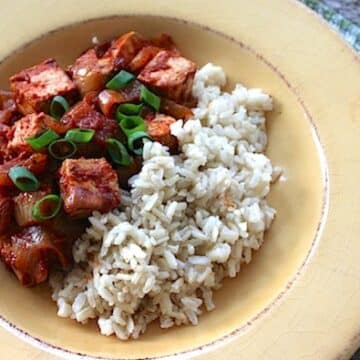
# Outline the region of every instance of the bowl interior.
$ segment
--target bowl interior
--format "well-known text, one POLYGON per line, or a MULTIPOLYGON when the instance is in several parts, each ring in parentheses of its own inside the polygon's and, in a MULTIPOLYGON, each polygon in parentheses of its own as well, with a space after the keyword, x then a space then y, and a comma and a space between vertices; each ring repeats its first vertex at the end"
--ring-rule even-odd
POLYGON ((9 55, 0 65, 0 86, 7 88, 9 76, 48 57, 54 57, 63 65, 69 65, 85 49, 91 46, 91 38, 95 35, 102 41, 133 29, 150 36, 163 32, 171 34, 184 54, 194 60, 200 65, 210 62, 221 65, 228 75, 230 88, 238 81, 249 87, 260 87, 275 98, 275 109, 268 117, 269 146, 267 152, 273 163, 282 167, 286 181, 280 181, 273 185, 268 201, 277 211, 277 217, 266 237, 264 245, 254 257, 252 263, 244 267, 236 279, 225 281, 222 289, 215 293, 216 310, 201 316, 199 326, 185 326, 162 331, 155 322, 139 340, 123 342, 113 337, 100 336, 94 323, 83 326, 71 320, 57 318, 55 304, 51 301, 49 289, 45 286, 29 289, 21 287, 15 278, 1 264, 0 279, 2 286, 2 295, 0 299, 0 314, 8 321, 32 336, 54 346, 79 353, 108 357, 140 358, 167 355, 189 350, 212 342, 250 323, 258 315, 272 309, 271 304, 284 290, 306 258, 313 243, 321 216, 324 188, 321 163, 313 127, 297 97, 274 67, 270 66, 253 51, 219 34, 199 26, 172 19, 141 16, 126 16, 94 20, 67 27, 47 34, 9 55))

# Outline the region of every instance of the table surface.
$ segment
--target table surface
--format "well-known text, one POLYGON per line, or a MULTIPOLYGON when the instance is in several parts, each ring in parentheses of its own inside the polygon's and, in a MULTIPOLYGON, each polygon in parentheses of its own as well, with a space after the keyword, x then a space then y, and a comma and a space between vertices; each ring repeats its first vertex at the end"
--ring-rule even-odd
MULTIPOLYGON (((14 346, 14 336, 0 327, 0 358, 6 351, 6 359, 17 359, 36 360, 58 360, 59 357, 42 352, 44 351, 38 350, 34 351, 32 346, 22 341, 16 341, 16 346, 14 346), (12 347, 8 345, 12 343, 12 347)), ((355 25, 360 25, 360 0, 323 0, 322 2, 347 19, 351 20, 355 25)), ((354 360, 360 359, 360 350, 354 357, 354 360)))
POLYGON ((350 20, 354 23, 358 25, 360 25, 360 0, 323 0, 324 3, 335 10, 339 13, 346 18, 350 20))

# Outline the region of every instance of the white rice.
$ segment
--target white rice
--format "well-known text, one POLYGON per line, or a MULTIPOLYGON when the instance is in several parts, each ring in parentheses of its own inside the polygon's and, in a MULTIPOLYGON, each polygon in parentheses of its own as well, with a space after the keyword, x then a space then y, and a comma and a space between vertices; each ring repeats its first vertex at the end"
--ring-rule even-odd
POLYGON ((148 323, 159 318, 161 328, 184 324, 197 324, 199 315, 205 310, 213 310, 215 306, 212 299, 213 290, 220 288, 224 277, 235 277, 242 265, 251 261, 252 251, 260 248, 265 234, 274 217, 275 211, 267 205, 265 198, 269 191, 273 175, 273 169, 269 159, 263 154, 267 142, 264 112, 272 109, 272 99, 259 89, 247 89, 238 83, 232 93, 222 92, 221 87, 225 85, 226 79, 223 69, 209 63, 196 73, 193 92, 199 101, 193 118, 184 123, 180 120, 173 124, 171 131, 179 140, 181 151, 179 156, 171 156, 166 148, 158 143, 147 142, 144 147, 144 163, 141 172, 130 180, 133 186, 131 193, 123 193, 122 208, 107 214, 94 213, 90 220, 91 225, 83 236, 75 244, 73 250, 75 266, 68 275, 55 274, 51 279, 53 298, 58 303, 58 316, 69 317, 83 323, 96 317, 102 335, 115 335, 121 339, 136 338, 145 331, 148 323))

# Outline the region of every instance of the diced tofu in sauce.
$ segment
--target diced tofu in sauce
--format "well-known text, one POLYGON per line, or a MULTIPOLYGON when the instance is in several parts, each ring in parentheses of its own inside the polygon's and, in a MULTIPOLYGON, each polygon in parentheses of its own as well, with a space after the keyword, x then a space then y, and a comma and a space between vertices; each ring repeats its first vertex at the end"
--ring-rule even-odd
POLYGON ((112 41, 108 49, 100 54, 94 49, 90 49, 81 55, 69 69, 69 70, 76 85, 82 95, 84 95, 91 91, 96 91, 102 89, 111 76, 118 71, 124 68, 141 48, 145 42, 137 32, 130 32, 123 35, 116 40, 112 41))
POLYGON ((87 159, 82 158, 78 159, 68 159, 63 162, 59 171, 60 181, 59 181, 61 196, 64 202, 64 208, 65 212, 73 216, 85 216, 90 214, 94 211, 107 212, 116 207, 120 202, 120 193, 117 175, 109 163, 104 159, 87 159))
POLYGON ((48 112, 49 105, 52 98, 57 95, 61 95, 69 98, 69 99, 73 98, 76 93, 75 86, 67 74, 60 67, 54 59, 48 59, 39 64, 27 69, 23 70, 10 78, 11 90, 14 92, 17 105, 19 109, 23 114, 27 114, 41 111, 48 112))
POLYGON ((139 74, 138 79, 146 85, 158 93, 168 98, 180 103, 183 103, 191 100, 191 96, 193 80, 196 70, 196 65, 191 61, 181 56, 174 54, 170 51, 163 50, 156 55, 145 67, 139 74))
POLYGON ((132 32, 127 33, 112 41, 110 48, 105 52, 104 57, 110 57, 113 61, 115 70, 119 70, 125 68, 127 64, 131 61, 136 54, 144 45, 144 39, 136 32, 132 31, 132 32))
POLYGON ((93 142, 101 146, 105 146, 107 137, 117 137, 122 136, 117 121, 106 117, 103 114, 96 110, 96 103, 97 101, 96 94, 88 93, 83 100, 79 102, 63 117, 62 122, 72 128, 92 129, 96 131, 93 142))
POLYGON ((26 140, 31 137, 38 135, 46 129, 43 119, 43 113, 37 114, 35 113, 27 115, 16 122, 11 129, 8 136, 9 137, 8 148, 9 150, 17 152, 31 152, 32 149, 26 140))
POLYGON ((16 121, 10 129, 7 134, 8 142, 7 146, 9 151, 14 153, 29 152, 29 153, 33 151, 31 147, 27 142, 28 138, 36 136, 40 134, 47 129, 51 129, 58 134, 62 134, 69 130, 69 126, 60 122, 56 121, 55 119, 44 113, 32 113, 34 114, 29 114, 16 121))
POLYGON ((130 190, 129 178, 141 171, 143 156, 136 156, 128 150, 133 162, 128 166, 119 166, 112 162, 107 147, 107 138, 116 138, 126 146, 126 138, 115 119, 115 110, 119 103, 145 103, 139 115, 146 121, 148 134, 155 140, 168 147, 171 154, 175 154, 179 151, 177 139, 171 134, 170 127, 178 119, 186 120, 193 115, 189 107, 192 100, 191 91, 196 64, 181 56, 170 35, 162 34, 154 39, 146 40, 136 32, 131 31, 110 42, 104 43, 81 54, 73 64, 64 71, 54 59, 49 59, 22 71, 10 78, 11 91, 0 91, 0 258, 16 275, 23 285, 32 286, 45 281, 54 265, 65 269, 71 259, 72 242, 83 233, 88 223, 86 218, 94 211, 105 213, 120 205, 120 187, 130 190), (27 143, 29 138, 40 134, 50 128, 63 138, 68 130, 76 128, 96 130, 91 142, 76 142, 77 150, 73 157, 62 161, 55 160, 46 148, 36 151, 27 143), (33 205, 47 194, 59 195, 62 200, 60 211, 48 220, 36 220, 33 216, 33 205), (24 167, 39 179, 39 189, 33 192, 24 192, 9 176, 9 170, 16 166, 24 167), (106 89, 106 83, 121 70, 125 70, 134 74, 136 78, 119 90, 106 89), (58 121, 49 115, 51 100, 58 95, 64 96, 71 107, 58 121), (140 90, 144 85, 162 99, 158 114, 146 100, 140 98, 140 90))
POLYGON ((75 84, 82 95, 92 91, 100 90, 105 84, 113 70, 113 62, 110 57, 102 58, 98 58, 95 49, 90 49, 80 56, 70 68, 70 71, 75 84))
POLYGON ((147 64, 149 62, 162 50, 158 47, 153 46, 149 45, 150 46, 145 46, 139 50, 139 51, 131 61, 127 67, 130 72, 137 73, 141 71, 147 64))
POLYGON ((169 148, 170 153, 176 153, 178 150, 178 141, 176 137, 171 134, 170 126, 177 121, 173 117, 166 115, 160 114, 156 114, 155 117, 151 118, 147 120, 147 129, 148 133, 152 138, 154 140, 169 148))

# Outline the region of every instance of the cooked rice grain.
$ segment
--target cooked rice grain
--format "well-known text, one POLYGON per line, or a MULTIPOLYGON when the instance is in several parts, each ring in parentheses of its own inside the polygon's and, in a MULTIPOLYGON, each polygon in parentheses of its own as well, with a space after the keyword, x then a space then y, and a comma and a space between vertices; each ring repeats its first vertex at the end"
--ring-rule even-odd
POLYGON ((184 324, 197 324, 199 315, 205 310, 211 311, 215 306, 212 299, 213 289, 220 289, 223 277, 235 277, 243 263, 251 262, 251 253, 262 245, 264 234, 274 218, 275 211, 267 205, 265 198, 269 191, 273 175, 273 168, 268 158, 263 154, 267 142, 264 112, 272 109, 272 98, 258 89, 247 89, 238 83, 232 93, 221 92, 221 87, 227 82, 223 68, 208 64, 197 72, 192 93, 199 99, 198 107, 194 109, 194 117, 185 123, 181 120, 172 125, 172 133, 178 138, 182 152, 177 156, 169 156, 168 149, 157 143, 147 142, 144 147, 144 163, 141 172, 130 180, 133 188, 130 194, 124 192, 122 208, 107 214, 94 213, 90 220, 91 225, 83 236, 74 245, 73 252, 75 263, 74 269, 65 276, 56 273, 51 279, 53 298, 58 303, 58 315, 86 323, 88 319, 97 318, 101 333, 105 335, 115 334, 120 339, 136 338, 146 330, 147 324, 159 318, 161 328, 184 324))

